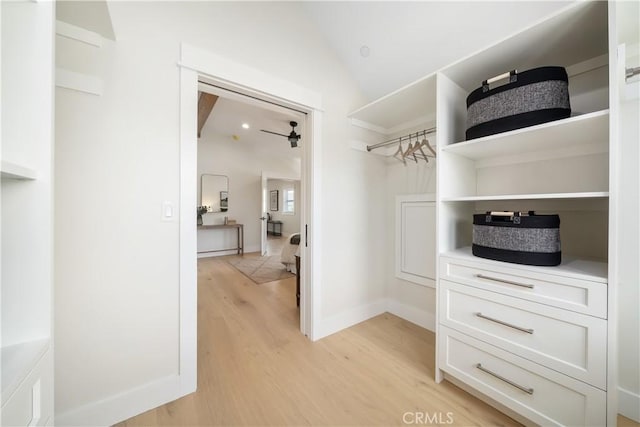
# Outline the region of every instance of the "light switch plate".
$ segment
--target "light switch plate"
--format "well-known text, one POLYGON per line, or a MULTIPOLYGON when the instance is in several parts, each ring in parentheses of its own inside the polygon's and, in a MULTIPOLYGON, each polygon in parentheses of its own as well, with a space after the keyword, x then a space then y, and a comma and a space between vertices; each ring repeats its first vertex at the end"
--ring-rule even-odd
POLYGON ((163 221, 173 221, 175 217, 176 216, 175 209, 172 202, 168 201, 164 201, 163 200, 162 205, 161 217, 163 221))

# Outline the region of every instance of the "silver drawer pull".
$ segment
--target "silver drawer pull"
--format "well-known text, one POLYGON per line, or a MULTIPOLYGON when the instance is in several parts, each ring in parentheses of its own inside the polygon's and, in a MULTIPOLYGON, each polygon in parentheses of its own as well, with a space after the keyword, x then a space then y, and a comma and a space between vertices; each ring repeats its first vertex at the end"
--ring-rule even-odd
POLYGON ((482 274, 475 274, 475 277, 482 279, 484 279, 507 284, 526 288, 533 289, 535 285, 520 283, 508 280, 496 278, 488 276, 486 276, 482 274))
POLYGON ((483 315, 481 312, 475 313, 475 315, 480 318, 484 319, 503 325, 520 331, 525 332, 529 334, 533 334, 534 330, 529 328, 525 328, 514 325, 491 317, 483 315))
POLYGON ((534 389, 522 386, 492 371, 485 368, 479 363, 474 366, 478 369, 498 379, 505 382, 510 385, 517 388, 522 391, 531 395, 534 393, 534 389))

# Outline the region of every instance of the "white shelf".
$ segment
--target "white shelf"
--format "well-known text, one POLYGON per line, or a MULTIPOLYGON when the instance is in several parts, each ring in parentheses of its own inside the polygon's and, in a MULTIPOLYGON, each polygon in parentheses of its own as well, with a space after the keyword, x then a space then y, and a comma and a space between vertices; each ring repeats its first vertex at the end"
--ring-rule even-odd
POLYGON ((449 145, 442 148, 442 152, 456 154, 474 160, 486 159, 514 155, 521 155, 529 153, 565 150, 575 151, 577 156, 582 151, 589 150, 593 151, 593 144, 597 145, 601 152, 608 152, 609 126, 609 109, 520 129, 449 145))
POLYGON ((49 347, 50 339, 40 339, 1 348, 1 362, 2 372, 1 377, 2 385, 1 394, 2 406, 6 402, 20 384, 33 369, 49 347))
POLYGON ((353 119, 372 125, 371 128, 377 128, 380 133, 389 134, 411 125, 416 125, 421 121, 435 121, 436 103, 436 74, 431 74, 378 99, 352 112, 348 116, 353 119))
POLYGON ((2 160, 0 163, 1 177, 3 179, 33 180, 36 180, 37 174, 35 170, 27 167, 2 160))
POLYGON ((474 256, 470 247, 464 247, 453 251, 442 253, 439 256, 443 256, 466 260, 471 260, 491 265, 502 266, 508 265, 511 268, 547 274, 555 274, 566 277, 572 277, 581 280, 585 280, 602 283, 608 283, 608 263, 596 260, 578 259, 564 256, 561 265, 549 267, 534 266, 496 261, 474 256))
POLYGON ((444 202, 462 202, 485 201, 519 200, 534 200, 557 199, 574 199, 597 198, 605 198, 609 197, 609 192, 577 192, 575 193, 553 193, 531 194, 496 195, 473 196, 453 197, 445 197, 441 199, 444 202))

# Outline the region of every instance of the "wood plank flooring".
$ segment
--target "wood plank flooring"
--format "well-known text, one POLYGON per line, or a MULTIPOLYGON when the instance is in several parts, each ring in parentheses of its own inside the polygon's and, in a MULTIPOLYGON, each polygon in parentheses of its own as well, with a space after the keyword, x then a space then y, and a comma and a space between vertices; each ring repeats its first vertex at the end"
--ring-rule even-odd
POLYGON ((519 424, 446 381, 439 385, 434 384, 434 334, 390 314, 385 314, 313 343, 300 334, 294 293, 295 278, 258 285, 249 280, 221 258, 206 258, 198 260, 198 389, 195 393, 125 421, 119 426, 241 426, 248 425, 271 426, 346 426, 403 425, 403 414, 416 412, 441 415, 443 423, 448 422, 447 413, 451 413, 452 425, 469 426, 475 425, 506 426, 519 424))

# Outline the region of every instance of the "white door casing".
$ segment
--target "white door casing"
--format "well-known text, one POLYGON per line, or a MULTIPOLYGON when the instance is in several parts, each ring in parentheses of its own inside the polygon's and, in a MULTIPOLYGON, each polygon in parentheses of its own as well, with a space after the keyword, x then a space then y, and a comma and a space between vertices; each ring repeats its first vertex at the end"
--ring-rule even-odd
POLYGON ((196 187, 197 145, 196 135, 198 80, 203 77, 209 82, 221 88, 296 110, 306 114, 303 140, 301 206, 301 303, 300 327, 302 332, 312 340, 319 335, 317 331, 319 325, 321 285, 320 253, 321 241, 320 201, 322 104, 320 94, 298 85, 209 52, 183 43, 181 47, 180 76, 180 208, 180 264, 180 394, 185 395, 195 391, 197 386, 197 288, 196 227, 191 214, 197 203, 196 187))

